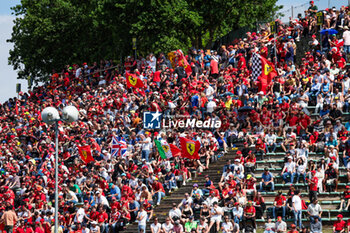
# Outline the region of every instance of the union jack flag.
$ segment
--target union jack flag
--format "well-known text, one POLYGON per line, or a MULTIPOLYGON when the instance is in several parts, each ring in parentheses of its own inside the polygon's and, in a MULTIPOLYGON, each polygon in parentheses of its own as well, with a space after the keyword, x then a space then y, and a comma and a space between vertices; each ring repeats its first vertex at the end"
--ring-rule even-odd
POLYGON ((123 140, 117 141, 119 140, 115 137, 112 138, 111 151, 111 155, 114 156, 119 156, 123 155, 126 151, 127 149, 127 145, 125 141, 123 140))

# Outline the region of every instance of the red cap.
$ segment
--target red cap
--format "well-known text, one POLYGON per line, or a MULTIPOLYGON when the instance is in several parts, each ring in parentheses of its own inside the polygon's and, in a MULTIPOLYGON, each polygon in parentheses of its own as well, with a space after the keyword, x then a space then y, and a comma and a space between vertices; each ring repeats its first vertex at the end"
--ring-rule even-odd
POLYGON ((317 172, 313 170, 312 172, 311 170, 311 174, 315 175, 316 173, 317 172))
POLYGON ((342 214, 338 214, 337 217, 338 218, 343 218, 343 215, 342 214))
POLYGON ((242 154, 242 152, 241 151, 237 151, 236 154, 242 154))
POLYGON ((291 228, 296 228, 296 225, 295 224, 291 224, 291 228))
POLYGON ((316 35, 312 35, 312 38, 316 38, 316 35))

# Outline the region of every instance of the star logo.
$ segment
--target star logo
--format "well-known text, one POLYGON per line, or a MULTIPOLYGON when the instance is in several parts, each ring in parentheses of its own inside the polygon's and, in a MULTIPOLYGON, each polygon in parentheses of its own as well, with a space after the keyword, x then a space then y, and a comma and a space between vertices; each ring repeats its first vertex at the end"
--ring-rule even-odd
POLYGON ((159 129, 161 124, 161 119, 162 113, 156 112, 144 112, 143 121, 144 129, 159 129))

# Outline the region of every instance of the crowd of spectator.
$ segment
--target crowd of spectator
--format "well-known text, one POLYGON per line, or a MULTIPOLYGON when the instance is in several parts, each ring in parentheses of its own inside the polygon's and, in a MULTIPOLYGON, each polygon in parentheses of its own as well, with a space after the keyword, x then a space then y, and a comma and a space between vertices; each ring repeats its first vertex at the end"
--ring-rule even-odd
MULTIPOLYGON (((265 233, 287 232, 286 219, 293 218, 290 231, 322 233, 322 209, 318 201, 318 193, 329 191, 344 191, 339 211, 347 211, 350 204, 350 187, 338 188, 341 167, 345 167, 348 183, 350 179, 350 138, 348 134, 350 122, 344 124, 342 115, 350 109, 350 79, 346 64, 350 50, 349 7, 325 9, 323 29, 337 29, 337 34, 325 33, 319 42, 316 35, 319 30, 316 18, 317 6, 311 1, 305 15, 284 24, 278 20, 278 33, 274 36, 269 27, 265 27, 215 51, 191 48, 185 56, 192 70, 191 75, 179 64, 173 66, 164 53, 157 56, 150 54, 145 58, 127 57, 123 66, 116 66, 113 61, 103 60, 99 63, 67 65, 62 71, 53 71, 48 82, 1 104, 0 109, 0 162, 1 166, 0 189, 0 230, 10 233, 48 233, 54 230, 55 197, 54 166, 59 164, 59 233, 114 233, 124 230, 129 223, 137 222, 139 232, 166 233, 197 232, 252 232, 256 230, 256 218, 265 220, 265 233), (200 174, 210 168, 210 162, 234 149, 237 142, 243 142, 243 147, 236 151, 236 158, 224 165, 222 179, 215 185, 207 175, 203 188, 194 183, 192 193, 186 193, 181 203, 174 203, 165 222, 159 223, 153 208, 161 203, 163 197, 188 184, 194 172, 200 174), (147 111, 160 112, 165 116, 190 117, 203 120, 212 119, 222 121, 221 128, 191 128, 144 130, 143 113, 147 111), (68 124, 59 122, 59 160, 55 161, 54 127, 41 122, 41 110, 50 105, 61 110, 68 105, 75 105, 79 111, 79 121, 68 124), (154 139, 176 145, 177 136, 200 141, 199 160, 186 159, 181 156, 162 160, 154 143, 154 139), (276 64, 277 75, 265 92, 259 89, 259 80, 252 79, 250 58, 254 52, 276 64), (261 178, 256 178, 256 161, 276 151, 280 147, 285 153, 285 163, 278 177, 266 167, 261 178), (278 190, 272 207, 268 212, 262 193, 274 190, 277 180, 290 185, 288 193, 278 190), (94 162, 85 164, 78 154, 78 146, 91 145, 94 162), (126 153, 111 156, 111 142, 113 137, 126 142, 126 153), (144 84, 144 88, 127 88, 125 72, 137 75, 144 84), (296 61, 297 53, 297 42, 303 39, 311 41, 299 65, 296 61), (309 200, 301 199, 301 192, 294 184, 303 182, 309 193, 309 200), (306 211, 310 224, 302 222, 302 210, 306 211), (316 118, 312 118, 308 106, 315 106, 316 118), (309 159, 310 152, 319 152, 317 160, 309 159)), ((349 232, 349 225, 340 213, 333 227, 334 232, 349 232)))

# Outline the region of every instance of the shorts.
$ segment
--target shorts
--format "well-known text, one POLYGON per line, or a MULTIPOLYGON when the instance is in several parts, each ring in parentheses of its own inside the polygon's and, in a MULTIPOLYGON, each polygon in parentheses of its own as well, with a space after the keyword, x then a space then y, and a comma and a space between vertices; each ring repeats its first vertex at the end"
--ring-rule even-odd
POLYGON ((138 232, 146 232, 146 225, 138 225, 138 232))
POLYGON ((221 215, 219 216, 214 216, 210 218, 210 221, 213 222, 221 222, 222 216, 221 215))
POLYGON ((332 179, 329 179, 325 182, 329 185, 331 185, 335 183, 336 178, 332 179))

